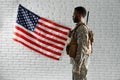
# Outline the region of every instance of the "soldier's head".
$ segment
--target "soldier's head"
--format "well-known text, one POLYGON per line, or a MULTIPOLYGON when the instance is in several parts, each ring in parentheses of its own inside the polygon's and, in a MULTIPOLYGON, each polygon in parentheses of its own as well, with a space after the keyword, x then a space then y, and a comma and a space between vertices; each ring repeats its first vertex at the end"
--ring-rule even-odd
POLYGON ((74 23, 79 23, 83 17, 84 18, 86 15, 86 9, 84 7, 80 6, 78 7, 77 7, 74 9, 73 18, 74 23))

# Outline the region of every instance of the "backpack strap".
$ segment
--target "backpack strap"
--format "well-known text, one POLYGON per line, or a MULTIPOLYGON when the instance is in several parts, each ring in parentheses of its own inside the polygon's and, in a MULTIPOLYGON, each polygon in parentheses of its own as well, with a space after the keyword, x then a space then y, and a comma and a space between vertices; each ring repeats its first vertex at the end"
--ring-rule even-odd
POLYGON ((80 23, 82 24, 78 24, 72 31, 70 31, 68 36, 70 37, 75 34, 76 31, 80 25, 86 25, 84 23, 80 23))

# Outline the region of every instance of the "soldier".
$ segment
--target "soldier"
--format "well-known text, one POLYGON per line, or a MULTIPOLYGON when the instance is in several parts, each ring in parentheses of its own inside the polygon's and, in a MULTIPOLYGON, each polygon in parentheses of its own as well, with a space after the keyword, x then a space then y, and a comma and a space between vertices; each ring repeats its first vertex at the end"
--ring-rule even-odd
POLYGON ((92 53, 92 48, 93 38, 93 34, 92 32, 85 23, 84 20, 85 15, 86 17, 86 10, 85 8, 80 6, 81 7, 77 7, 74 9, 73 18, 74 23, 76 23, 76 24, 75 28, 71 31, 69 36, 71 39, 70 43, 68 44, 66 48, 68 56, 69 55, 71 59, 71 64, 73 65, 72 76, 73 79, 71 80, 87 80, 86 76, 87 74, 87 63, 90 53, 92 53))

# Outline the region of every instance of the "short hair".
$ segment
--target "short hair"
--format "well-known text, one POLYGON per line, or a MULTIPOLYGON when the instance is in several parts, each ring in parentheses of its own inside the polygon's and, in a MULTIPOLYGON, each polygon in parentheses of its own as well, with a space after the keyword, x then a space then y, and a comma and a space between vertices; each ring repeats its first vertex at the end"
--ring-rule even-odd
POLYGON ((76 7, 75 10, 76 11, 82 15, 84 18, 86 15, 86 9, 84 7, 80 6, 78 7, 76 7))

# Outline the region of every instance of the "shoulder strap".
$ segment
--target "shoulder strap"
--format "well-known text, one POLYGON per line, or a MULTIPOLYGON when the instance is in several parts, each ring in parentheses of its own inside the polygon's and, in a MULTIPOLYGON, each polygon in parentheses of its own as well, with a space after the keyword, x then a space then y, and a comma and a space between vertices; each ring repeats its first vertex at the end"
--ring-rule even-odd
POLYGON ((74 36, 76 31, 81 25, 85 25, 86 24, 82 23, 78 25, 72 30, 72 34, 71 37, 73 35, 74 36))
POLYGON ((73 29, 73 30, 69 32, 69 37, 73 36, 71 35, 73 34, 74 35, 76 31, 79 27, 79 26, 84 25, 86 24, 82 23, 78 25, 73 29))
POLYGON ((76 30, 80 27, 78 26, 84 25, 86 24, 82 23, 76 26, 76 28, 72 31, 76 32, 76 30))

